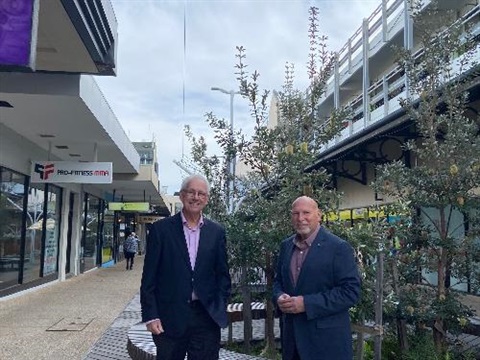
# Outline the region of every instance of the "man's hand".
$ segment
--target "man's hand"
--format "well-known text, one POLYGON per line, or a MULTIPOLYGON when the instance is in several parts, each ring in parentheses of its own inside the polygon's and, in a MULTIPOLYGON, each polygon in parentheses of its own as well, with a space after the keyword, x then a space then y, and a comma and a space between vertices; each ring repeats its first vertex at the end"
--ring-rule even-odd
POLYGON ((305 309, 303 296, 298 296, 292 297, 286 294, 282 294, 277 300, 277 303, 281 311, 285 313, 293 313, 293 314, 305 312, 305 309))
POLYGON ((146 325, 148 331, 155 335, 158 335, 164 332, 161 322, 159 319, 156 319, 146 325))

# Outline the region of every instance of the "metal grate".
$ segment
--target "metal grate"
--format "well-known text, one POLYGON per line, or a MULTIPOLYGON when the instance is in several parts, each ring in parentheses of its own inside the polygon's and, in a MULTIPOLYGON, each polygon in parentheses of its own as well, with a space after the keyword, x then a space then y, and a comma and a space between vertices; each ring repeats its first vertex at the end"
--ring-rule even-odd
POLYGON ((45 331, 81 331, 87 327, 95 318, 83 318, 77 317, 75 318, 63 318, 47 329, 45 331))

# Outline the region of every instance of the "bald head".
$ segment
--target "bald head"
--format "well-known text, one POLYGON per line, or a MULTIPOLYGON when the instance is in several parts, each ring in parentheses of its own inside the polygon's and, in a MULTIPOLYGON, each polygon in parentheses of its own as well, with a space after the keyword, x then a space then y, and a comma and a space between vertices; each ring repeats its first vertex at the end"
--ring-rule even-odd
POLYGON ((292 204, 292 209, 298 204, 302 203, 313 207, 317 210, 319 210, 318 204, 315 200, 310 197, 306 196, 299 196, 292 204))
POLYGON ((292 224, 295 229, 297 233, 302 239, 306 239, 316 230, 321 219, 321 213, 318 206, 317 202, 313 199, 307 196, 301 196, 296 199, 292 204, 292 208, 291 212, 292 218, 292 224))

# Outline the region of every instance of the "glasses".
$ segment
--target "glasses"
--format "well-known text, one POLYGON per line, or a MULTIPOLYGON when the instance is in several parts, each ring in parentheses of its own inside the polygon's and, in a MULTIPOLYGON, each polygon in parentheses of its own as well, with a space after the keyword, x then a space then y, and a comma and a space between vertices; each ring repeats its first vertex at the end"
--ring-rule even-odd
POLYGON ((202 199, 205 199, 208 195, 206 192, 193 190, 194 189, 190 189, 188 190, 184 190, 184 192, 188 197, 193 198, 196 196, 197 196, 202 199))

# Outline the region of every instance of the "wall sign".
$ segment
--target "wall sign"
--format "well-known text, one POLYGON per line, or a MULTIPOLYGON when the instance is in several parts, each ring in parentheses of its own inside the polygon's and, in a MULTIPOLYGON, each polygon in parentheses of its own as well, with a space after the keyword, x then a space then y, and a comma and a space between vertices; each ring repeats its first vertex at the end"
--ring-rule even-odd
POLYGON ((113 178, 112 173, 112 162, 80 162, 58 161, 44 161, 40 162, 36 161, 32 163, 31 180, 32 183, 69 183, 92 184, 107 184, 112 183, 113 178))
POLYGON ((147 202, 109 202, 108 205, 108 209, 110 210, 125 211, 133 211, 146 212, 150 210, 150 204, 147 202))

